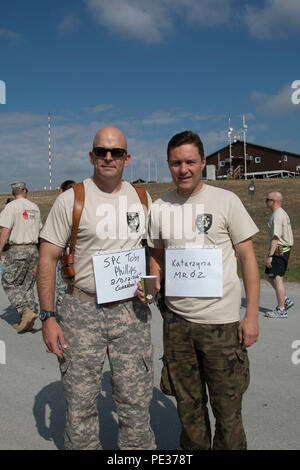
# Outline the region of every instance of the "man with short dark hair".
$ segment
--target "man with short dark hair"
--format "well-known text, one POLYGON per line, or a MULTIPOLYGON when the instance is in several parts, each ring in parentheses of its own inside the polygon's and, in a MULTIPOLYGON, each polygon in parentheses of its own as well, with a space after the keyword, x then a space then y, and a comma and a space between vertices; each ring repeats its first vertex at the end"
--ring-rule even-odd
POLYGON ((264 315, 269 318, 287 318, 287 310, 293 306, 294 302, 286 296, 286 291, 283 278, 287 268, 291 250, 293 243, 293 234, 289 217, 282 207, 282 202, 283 198, 281 192, 270 192, 266 199, 266 205, 273 212, 267 224, 267 231, 269 246, 269 251, 267 258, 265 272, 268 280, 275 291, 277 300, 277 306, 273 311, 267 312, 264 315))
MULTIPOLYGON (((185 450, 203 450, 211 448, 211 432, 207 407, 208 395, 216 421, 216 430, 213 443, 213 449, 246 449, 246 440, 241 417, 242 397, 249 383, 248 357, 246 348, 252 345, 258 337, 259 275, 251 238, 258 230, 239 199, 234 193, 202 183, 202 172, 206 163, 202 143, 198 135, 189 130, 173 136, 168 145, 168 164, 176 189, 166 194, 152 204, 149 235, 151 251, 150 264, 150 274, 158 276, 157 291, 161 281, 169 274, 171 267, 165 264, 165 250, 180 248, 194 257, 196 252, 200 258, 211 249, 217 248, 222 264, 219 268, 223 294, 215 289, 215 281, 211 279, 212 294, 195 297, 180 295, 180 284, 187 285, 186 269, 182 268, 183 276, 176 289, 176 296, 165 296, 166 310, 163 314, 164 324, 164 351, 161 387, 164 393, 175 396, 182 428, 179 446, 185 450), (247 301, 245 317, 240 321, 240 311, 241 293, 236 258, 240 260, 247 301), (189 218, 182 217, 175 223, 174 209, 188 212, 189 218), (185 231, 189 223, 193 223, 190 232, 185 231), (167 217, 166 207, 172 216, 167 217)), ((139 298, 144 298, 139 284, 139 298)), ((200 288, 201 278, 196 288, 200 288)))
POLYGON ((72 187, 75 183, 75 181, 71 180, 65 180, 65 181, 61 183, 59 190, 60 193, 64 192, 72 187))
POLYGON ((0 214, 0 224, 3 228, 0 238, 0 252, 2 251, 6 243, 9 242, 9 249, 5 256, 3 264, 2 285, 8 297, 12 307, 16 309, 21 318, 21 320, 13 325, 16 330, 20 333, 32 330, 34 322, 37 317, 35 313, 35 297, 34 293, 35 277, 35 269, 38 257, 38 251, 37 246, 38 242, 39 232, 42 226, 40 215, 40 211, 37 205, 27 199, 27 193, 28 191, 24 182, 11 183, 12 193, 15 199, 8 203, 0 214))

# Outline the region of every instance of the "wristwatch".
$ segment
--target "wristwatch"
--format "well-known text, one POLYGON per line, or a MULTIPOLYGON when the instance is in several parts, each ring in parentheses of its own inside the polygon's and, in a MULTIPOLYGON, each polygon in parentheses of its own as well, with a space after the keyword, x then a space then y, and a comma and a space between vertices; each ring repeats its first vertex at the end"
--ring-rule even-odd
POLYGON ((42 322, 48 318, 53 317, 57 316, 56 315, 56 313, 52 311, 41 310, 39 316, 39 317, 42 322))
POLYGON ((267 258, 272 257, 273 257, 273 254, 269 253, 267 256, 267 258))

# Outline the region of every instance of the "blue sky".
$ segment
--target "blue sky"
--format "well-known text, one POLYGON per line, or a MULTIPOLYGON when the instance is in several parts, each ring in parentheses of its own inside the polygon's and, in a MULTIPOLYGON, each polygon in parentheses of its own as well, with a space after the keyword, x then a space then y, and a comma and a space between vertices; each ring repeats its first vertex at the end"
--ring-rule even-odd
POLYGON ((10 192, 10 182, 18 180, 27 181, 29 189, 49 188, 47 118, 50 111, 52 127, 52 188, 69 178, 78 181, 92 174, 88 155, 95 133, 103 126, 113 124, 125 132, 132 161, 124 175, 126 179, 148 178, 150 161, 150 178, 155 179, 155 163, 160 181, 170 180, 166 160, 166 145, 172 135, 188 128, 200 133, 207 155, 227 144, 228 117, 235 131, 241 128, 244 113, 248 127, 248 141, 300 154, 299 105, 293 104, 291 84, 300 78, 299 62, 300 0, 61 0, 12 0, 0 4, 0 80, 6 84, 5 104, 0 104, 0 192, 10 192))

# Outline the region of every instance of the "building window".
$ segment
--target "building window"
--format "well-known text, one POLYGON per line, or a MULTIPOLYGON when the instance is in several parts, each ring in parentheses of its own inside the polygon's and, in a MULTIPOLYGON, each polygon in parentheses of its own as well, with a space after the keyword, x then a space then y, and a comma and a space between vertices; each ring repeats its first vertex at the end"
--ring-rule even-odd
POLYGON ((220 161, 220 162, 219 166, 222 167, 226 166, 225 165, 225 161, 220 161))
POLYGON ((287 155, 283 155, 283 161, 285 161, 286 163, 287 159, 287 155))
POLYGON ((261 157, 255 157, 255 163, 261 163, 261 157))
POLYGON ((297 165, 296 167, 296 171, 300 171, 300 165, 297 165))

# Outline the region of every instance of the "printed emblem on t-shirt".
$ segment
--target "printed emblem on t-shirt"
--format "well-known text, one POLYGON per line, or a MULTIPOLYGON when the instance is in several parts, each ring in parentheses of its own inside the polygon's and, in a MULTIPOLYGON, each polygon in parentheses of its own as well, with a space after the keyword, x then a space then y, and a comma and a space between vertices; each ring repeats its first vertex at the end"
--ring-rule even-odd
POLYGON ((26 210, 24 210, 23 214, 22 214, 24 219, 27 220, 28 220, 28 214, 26 210))
POLYGON ((206 234, 210 228, 212 224, 212 214, 201 214, 197 216, 196 219, 195 223, 198 230, 198 233, 204 233, 206 234))
POLYGON ((139 213, 137 212, 127 212, 127 223, 129 228, 131 232, 138 232, 140 225, 139 213))

